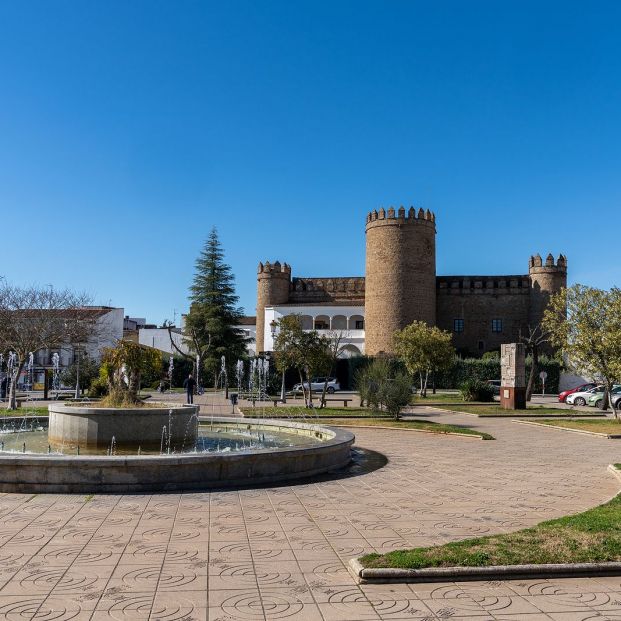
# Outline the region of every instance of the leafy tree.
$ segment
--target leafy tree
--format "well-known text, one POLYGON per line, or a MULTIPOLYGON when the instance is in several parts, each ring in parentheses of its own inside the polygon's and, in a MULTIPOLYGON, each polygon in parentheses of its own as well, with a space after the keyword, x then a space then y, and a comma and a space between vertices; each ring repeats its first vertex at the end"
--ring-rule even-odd
POLYGON ((66 386, 71 386, 80 383, 77 387, 77 392, 81 394, 84 388, 90 386, 92 381, 96 379, 99 375, 100 363, 87 355, 80 356, 79 364, 75 361, 63 370, 60 377, 62 383, 66 386))
POLYGON ((549 334, 552 345, 561 348, 570 363, 580 371, 601 380, 605 387, 604 405, 612 407, 615 418, 619 418, 610 397, 613 384, 621 381, 621 289, 613 288, 607 291, 577 284, 552 296, 544 316, 543 327, 549 334))
POLYGON ((455 350, 451 342, 451 334, 421 321, 415 321, 401 330, 395 332, 394 339, 396 352, 405 364, 408 371, 413 375, 418 375, 420 379, 420 395, 426 397, 429 374, 441 371, 451 367, 455 357, 455 350))
MULTIPOLYGON (((195 264, 195 273, 190 290, 190 310, 185 323, 185 340, 194 355, 198 355, 197 365, 202 367, 212 375, 215 385, 223 354, 232 370, 235 361, 246 357, 246 339, 242 331, 234 327, 239 324, 243 313, 242 309, 237 306, 238 300, 235 290, 234 276, 229 265, 224 262, 224 253, 215 228, 213 228, 195 264)), ((196 373, 199 378, 202 369, 198 368, 196 373)))
POLYGON ((300 315, 293 314, 280 318, 277 322, 277 332, 274 344, 274 351, 276 366, 281 373, 291 368, 296 369, 299 374, 305 401, 306 407, 313 407, 312 392, 309 382, 315 373, 325 372, 330 366, 332 360, 329 342, 325 337, 319 335, 315 330, 307 331, 303 330, 300 315))
POLYGON ((110 405, 118 406, 125 405, 134 405, 139 403, 138 392, 140 388, 142 374, 148 374, 159 373, 161 368, 161 353, 157 350, 126 340, 120 340, 115 348, 104 348, 103 353, 103 367, 108 374, 109 390, 108 398, 110 405))

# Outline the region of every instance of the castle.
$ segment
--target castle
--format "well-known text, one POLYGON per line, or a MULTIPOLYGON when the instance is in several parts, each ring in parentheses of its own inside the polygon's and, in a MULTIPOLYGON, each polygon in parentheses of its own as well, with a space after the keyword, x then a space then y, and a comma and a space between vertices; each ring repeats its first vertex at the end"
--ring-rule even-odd
POLYGON ((393 349, 393 334, 416 319, 450 332, 457 351, 463 355, 478 356, 489 350, 498 350, 503 343, 513 342, 540 323, 550 296, 567 286, 567 260, 563 254, 556 260, 550 253, 544 261, 538 254, 530 257, 527 274, 488 276, 436 276, 436 217, 430 210, 391 208, 371 211, 366 217, 366 277, 307 278, 293 277, 288 263, 259 263, 257 299, 257 353, 272 350, 277 320, 286 314, 300 314, 304 329, 342 332, 345 355, 392 353, 393 349))

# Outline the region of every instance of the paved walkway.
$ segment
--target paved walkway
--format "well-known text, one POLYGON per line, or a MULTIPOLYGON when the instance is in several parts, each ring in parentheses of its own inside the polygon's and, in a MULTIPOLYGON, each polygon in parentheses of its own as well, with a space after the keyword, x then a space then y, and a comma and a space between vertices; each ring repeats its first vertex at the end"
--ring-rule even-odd
POLYGON ((621 578, 566 580, 529 580, 456 584, 357 586, 346 570, 347 561, 357 554, 439 543, 466 537, 519 529, 549 518, 585 509, 610 498, 621 487, 605 466, 621 459, 621 443, 491 419, 432 413, 439 420, 476 426, 498 437, 490 442, 401 431, 358 429, 356 463, 337 479, 269 488, 202 493, 112 496, 0 495, 0 620, 191 620, 229 621, 263 619, 358 621, 377 619, 485 619, 554 620, 621 619, 621 578))

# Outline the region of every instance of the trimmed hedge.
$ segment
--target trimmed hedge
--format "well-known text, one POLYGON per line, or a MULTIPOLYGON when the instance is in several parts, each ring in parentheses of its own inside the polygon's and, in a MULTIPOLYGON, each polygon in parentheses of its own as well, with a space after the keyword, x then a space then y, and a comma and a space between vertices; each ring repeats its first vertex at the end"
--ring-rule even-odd
MULTIPOLYGON (((501 378, 500 363, 499 358, 467 358, 465 359, 456 359, 454 365, 450 370, 437 374, 435 378, 435 387, 443 389, 456 389, 469 379, 476 379, 482 381, 501 378)), ((338 361, 336 374, 343 389, 353 389, 353 379, 358 370, 370 363, 372 357, 361 356, 338 361)), ((546 382, 546 394, 558 392, 558 388, 562 366, 558 360, 541 356, 539 363, 539 370, 545 370, 548 375, 546 382)), ((537 374, 534 390, 537 394, 542 391, 541 381, 537 374)), ((526 379, 528 380, 531 361, 528 357, 526 363, 526 379)), ((432 389, 433 379, 431 376, 428 388, 432 389)), ((419 378, 415 378, 417 383, 419 378)))
MULTIPOLYGON (((477 379, 483 381, 501 378, 500 359, 457 359, 454 366, 448 371, 436 375, 436 388, 452 389, 462 385, 467 379, 477 379)), ((539 371, 546 371, 548 375, 546 381, 546 393, 557 393, 562 365, 558 360, 542 357, 539 362, 539 371)), ((542 391, 541 381, 537 374, 534 390, 537 394, 542 391)), ((526 380, 528 381, 532 359, 526 358, 526 380)))

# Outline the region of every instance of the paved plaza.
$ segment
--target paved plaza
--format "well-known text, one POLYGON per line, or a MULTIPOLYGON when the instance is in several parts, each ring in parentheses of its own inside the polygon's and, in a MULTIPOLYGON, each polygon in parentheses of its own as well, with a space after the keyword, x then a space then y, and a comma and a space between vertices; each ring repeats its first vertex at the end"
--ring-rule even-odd
POLYGON ((0 495, 0 619, 57 621, 93 619, 183 621, 224 621, 274 619, 317 621, 392 619, 492 619, 557 620, 621 619, 621 578, 501 581, 497 582, 358 586, 345 567, 350 558, 363 553, 442 543, 462 538, 514 530, 601 503, 617 493, 621 483, 605 469, 608 464, 621 461, 621 442, 496 420, 425 411, 433 420, 474 426, 495 436, 495 442, 394 430, 357 429, 356 458, 351 467, 329 479, 259 489, 143 495, 0 495))

